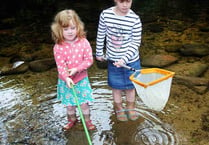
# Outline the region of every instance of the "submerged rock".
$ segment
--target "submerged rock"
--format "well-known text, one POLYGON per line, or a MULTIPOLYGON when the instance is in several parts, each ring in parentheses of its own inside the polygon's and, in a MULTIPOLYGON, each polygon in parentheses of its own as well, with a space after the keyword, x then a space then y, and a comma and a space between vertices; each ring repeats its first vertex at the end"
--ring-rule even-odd
POLYGON ((167 67, 167 69, 168 69, 175 72, 178 76, 179 75, 194 77, 199 77, 203 75, 207 70, 208 68, 208 64, 203 63, 199 62, 195 62, 193 63, 188 63, 178 64, 174 64, 171 66, 167 67))
POLYGON ((185 56, 204 56, 209 55, 209 47, 205 45, 199 44, 186 44, 180 49, 180 53, 185 56))
POLYGON ((162 68, 163 67, 168 66, 178 61, 178 58, 175 57, 170 55, 163 55, 159 54, 161 55, 154 55, 148 56, 144 58, 143 58, 142 62, 142 66, 149 67, 158 67, 162 68))
POLYGON ((177 75, 175 76, 174 77, 174 83, 178 83, 179 84, 184 85, 192 89, 197 93, 199 94, 203 94, 206 93, 209 87, 209 80, 205 78, 196 77, 192 77, 186 76, 177 75))
POLYGON ((51 68, 55 67, 56 65, 55 60, 54 62, 54 58, 45 58, 47 59, 42 59, 30 62, 29 65, 30 70, 36 72, 42 72, 50 69, 51 68))
POLYGON ((8 75, 17 74, 26 73, 24 72, 28 71, 28 64, 22 61, 18 61, 16 62, 12 63, 14 64, 8 64, 4 66, 0 69, 0 75, 8 75))

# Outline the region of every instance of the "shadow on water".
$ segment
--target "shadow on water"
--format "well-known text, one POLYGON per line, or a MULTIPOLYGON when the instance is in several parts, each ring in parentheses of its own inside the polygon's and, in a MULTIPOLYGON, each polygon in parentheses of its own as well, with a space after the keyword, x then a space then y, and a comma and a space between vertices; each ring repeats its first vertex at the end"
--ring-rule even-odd
MULTIPOLYGON (((44 145, 48 144, 53 145, 84 145, 88 144, 87 140, 81 121, 72 130, 65 132, 62 130, 62 126, 67 122, 66 115, 66 109, 56 99, 56 85, 53 84, 46 86, 48 91, 45 93, 40 93, 34 88, 32 92, 29 88, 33 88, 33 86, 23 87, 23 84, 17 84, 15 80, 15 76, 9 76, 7 77, 1 77, 0 94, 0 132, 1 144, 31 144, 44 145), (35 95, 36 99, 33 99, 35 95)), ((91 118, 97 129, 90 132, 93 145, 163 145, 173 145, 180 144, 176 133, 169 124, 163 122, 151 111, 144 106, 138 98, 137 103, 137 111, 141 114, 141 118, 136 121, 118 122, 113 111, 113 105, 111 91, 107 86, 106 77, 106 70, 102 70, 98 71, 90 71, 90 78, 93 90, 95 101, 91 106, 91 118)), ((77 114, 78 118, 79 114, 77 114)))

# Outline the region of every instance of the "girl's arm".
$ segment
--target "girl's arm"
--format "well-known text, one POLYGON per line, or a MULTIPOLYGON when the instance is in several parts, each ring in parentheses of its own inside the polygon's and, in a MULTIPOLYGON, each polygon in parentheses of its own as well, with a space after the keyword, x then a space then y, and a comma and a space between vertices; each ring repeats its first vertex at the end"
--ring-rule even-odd
POLYGON ((138 54, 138 50, 140 46, 141 42, 142 25, 141 21, 139 20, 141 19, 137 19, 135 25, 133 26, 132 33, 132 41, 129 46, 128 50, 125 56, 121 58, 123 59, 122 60, 126 63, 127 63, 129 59, 131 59, 137 52, 138 54))
POLYGON ((63 52, 61 47, 58 46, 60 45, 55 44, 54 48, 53 49, 55 61, 57 66, 58 74, 62 76, 62 77, 66 82, 66 79, 69 75, 67 71, 67 67, 64 55, 63 56, 63 52))
POLYGON ((99 57, 103 57, 104 54, 103 53, 104 44, 106 33, 106 27, 104 22, 104 18, 103 11, 100 15, 99 23, 97 32, 96 47, 96 56, 99 57))
POLYGON ((90 44, 87 39, 83 39, 83 41, 81 41, 85 44, 84 45, 83 60, 77 68, 78 73, 79 72, 83 71, 87 69, 93 64, 93 60, 92 49, 90 45, 90 44))

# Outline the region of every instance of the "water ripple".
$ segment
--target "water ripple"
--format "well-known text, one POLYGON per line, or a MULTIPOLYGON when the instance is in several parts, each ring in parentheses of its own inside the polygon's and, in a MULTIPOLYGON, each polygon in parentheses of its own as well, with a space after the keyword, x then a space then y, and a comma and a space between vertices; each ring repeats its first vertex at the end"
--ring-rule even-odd
POLYGON ((168 128, 167 128, 163 126, 153 124, 153 123, 146 120, 144 123, 140 124, 140 125, 137 129, 137 130, 133 136, 133 138, 132 142, 136 142, 140 144, 141 145, 177 145, 178 143, 178 141, 174 134, 174 133, 170 127, 168 128))
POLYGON ((178 136, 170 125, 163 122, 153 113, 151 112, 147 109, 144 108, 147 108, 143 106, 143 110, 142 108, 138 108, 137 110, 140 114, 145 120, 145 121, 140 124, 139 125, 132 137, 132 143, 137 144, 135 143, 142 145, 178 145, 179 143, 178 136))

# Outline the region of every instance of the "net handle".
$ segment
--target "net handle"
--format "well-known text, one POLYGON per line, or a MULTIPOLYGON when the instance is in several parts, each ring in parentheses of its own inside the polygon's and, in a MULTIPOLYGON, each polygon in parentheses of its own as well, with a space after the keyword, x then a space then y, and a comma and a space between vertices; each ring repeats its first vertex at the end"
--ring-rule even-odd
POLYGON ((141 70, 136 70, 136 69, 131 67, 124 64, 121 64, 120 66, 129 70, 136 72, 136 71, 140 71, 141 70))
MULTIPOLYGON (((132 71, 135 72, 139 72, 141 70, 136 70, 135 68, 128 66, 125 64, 121 64, 120 66, 127 69, 132 71)), ((109 61, 107 60, 114 62, 116 61, 113 60, 103 56, 103 58, 105 61, 109 61)), ((96 54, 93 55, 96 57, 96 54)))
MULTIPOLYGON (((135 72, 140 72, 140 70, 136 70, 136 69, 125 64, 121 64, 120 66, 127 69, 132 71, 135 72)), ((115 61, 108 58, 105 59, 111 61, 115 62, 115 61)))

